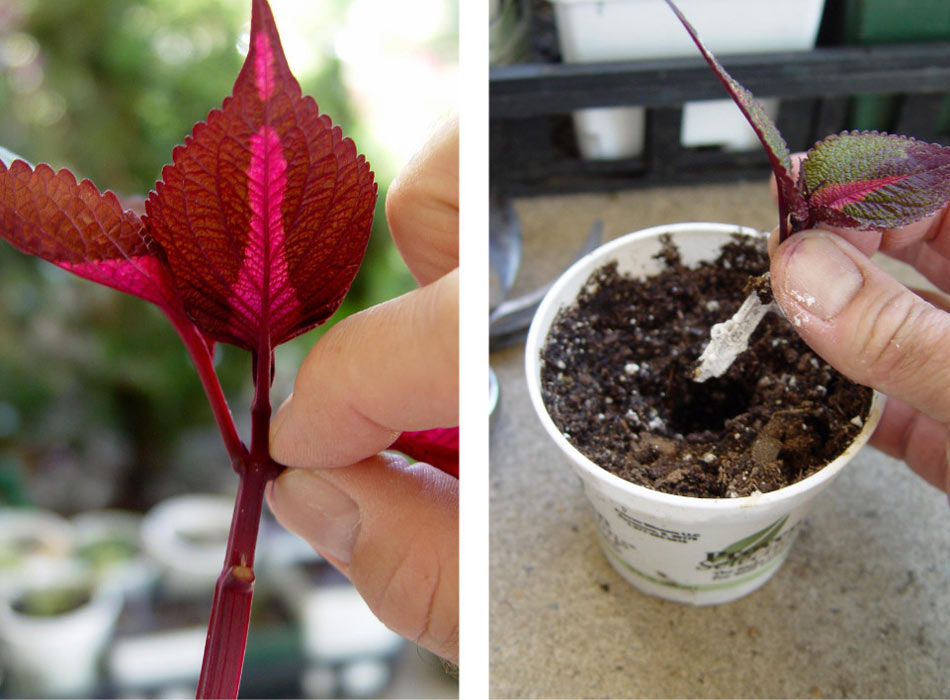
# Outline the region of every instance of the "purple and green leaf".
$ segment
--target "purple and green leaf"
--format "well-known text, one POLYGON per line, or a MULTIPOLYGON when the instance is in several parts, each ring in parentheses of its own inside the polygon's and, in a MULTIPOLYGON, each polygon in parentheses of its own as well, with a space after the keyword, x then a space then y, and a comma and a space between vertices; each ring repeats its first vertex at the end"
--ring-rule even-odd
POLYGON ((823 222, 838 227, 884 230, 906 225, 936 212, 950 199, 950 148, 921 142, 909 137, 872 132, 850 132, 828 137, 814 146, 802 162, 799 177, 795 179, 789 149, 774 123, 749 91, 731 77, 703 43, 695 30, 672 0, 666 0, 761 141, 770 161, 777 184, 780 240, 788 235, 823 222))
POLYGON ((799 181, 801 189, 808 204, 809 218, 804 227, 809 227, 818 222, 844 227, 881 230, 903 226, 936 212, 950 199, 950 148, 918 141, 909 137, 868 132, 850 132, 828 137, 815 145, 802 163, 799 181))

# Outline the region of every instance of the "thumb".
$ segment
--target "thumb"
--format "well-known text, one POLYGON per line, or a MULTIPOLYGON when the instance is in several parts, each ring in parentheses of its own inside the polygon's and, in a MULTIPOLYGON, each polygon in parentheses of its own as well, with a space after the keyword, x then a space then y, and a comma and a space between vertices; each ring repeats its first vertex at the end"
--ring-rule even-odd
POLYGON ((282 525, 306 540, 349 578, 378 618, 396 632, 457 664, 458 652, 458 480, 424 463, 410 464, 399 456, 384 453, 347 467, 328 469, 286 469, 266 490, 269 507, 282 525))
POLYGON ((331 328, 316 344, 302 364, 295 381, 294 392, 273 417, 270 435, 270 456, 284 465, 318 468, 350 464, 388 447, 401 432, 458 425, 458 267, 434 282, 348 317, 331 328))
POLYGON ((941 423, 950 422, 950 395, 945 391, 950 375, 950 361, 945 350, 950 346, 950 316, 915 294, 878 268, 859 250, 835 234, 815 230, 801 232, 791 237, 773 253, 771 268, 773 293, 778 304, 806 343, 834 367, 853 380, 901 400, 941 423))

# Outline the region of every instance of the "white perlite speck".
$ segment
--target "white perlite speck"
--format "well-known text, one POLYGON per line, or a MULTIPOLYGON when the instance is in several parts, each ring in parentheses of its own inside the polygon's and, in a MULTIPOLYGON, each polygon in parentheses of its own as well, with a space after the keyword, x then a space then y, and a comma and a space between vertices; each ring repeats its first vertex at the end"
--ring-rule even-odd
POLYGON ((665 429, 665 421, 658 415, 654 415, 646 426, 650 429, 656 431, 665 429))

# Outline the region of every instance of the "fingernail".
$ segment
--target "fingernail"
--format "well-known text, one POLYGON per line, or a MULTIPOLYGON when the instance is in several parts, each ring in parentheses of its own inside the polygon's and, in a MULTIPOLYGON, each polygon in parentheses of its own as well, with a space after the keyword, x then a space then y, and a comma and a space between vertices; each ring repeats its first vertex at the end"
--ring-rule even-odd
POLYGON ((813 235, 803 234, 801 240, 795 242, 795 246, 786 263, 784 291, 811 314, 826 320, 831 320, 844 310, 855 297, 863 285, 863 276, 857 265, 838 245, 823 234, 813 235))
POLYGON ((358 504, 345 492, 319 475, 315 470, 290 469, 279 477, 272 493, 274 513, 283 526, 303 538, 321 553, 346 563, 350 563, 361 520, 358 504))

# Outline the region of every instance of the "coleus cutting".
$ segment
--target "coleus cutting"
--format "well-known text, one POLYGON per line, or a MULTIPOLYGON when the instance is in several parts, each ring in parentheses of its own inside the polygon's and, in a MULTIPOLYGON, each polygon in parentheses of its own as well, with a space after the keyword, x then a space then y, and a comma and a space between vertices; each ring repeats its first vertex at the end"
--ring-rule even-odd
MULTIPOLYGON (((268 0, 252 0, 250 46, 231 95, 172 152, 172 161, 146 200, 144 217, 124 208, 113 192, 102 192, 86 179, 78 183, 71 172, 15 160, 7 166, 0 160, 0 235, 18 248, 85 278, 141 298, 160 307, 184 342, 206 393, 232 465, 240 480, 224 567, 216 585, 198 691, 198 697, 237 697, 254 587, 254 556, 265 485, 284 468, 269 456, 270 391, 275 347, 326 321, 339 306, 354 279, 367 246, 378 189, 368 162, 301 90, 286 61, 268 0), (241 440, 212 364, 217 341, 250 350, 255 385, 249 447, 241 440)), ((458 476, 458 430, 453 428, 402 434, 393 447, 458 476)))
POLYGON ((882 230, 904 226, 936 212, 950 199, 950 147, 918 141, 911 137, 874 132, 847 132, 829 136, 816 144, 805 154, 797 177, 794 171, 792 157, 782 136, 761 105, 750 92, 729 75, 701 40, 696 31, 672 0, 666 0, 755 132, 767 153, 777 183, 780 241, 793 233, 824 223, 837 227, 870 230, 882 230))
MULTIPOLYGON (((672 0, 666 0, 711 68, 751 126, 766 151, 777 185, 780 243, 794 233, 823 224, 843 228, 880 231, 904 226, 934 213, 943 207, 950 198, 950 148, 917 140, 911 137, 868 131, 852 131, 828 136, 814 145, 805 155, 796 174, 791 153, 776 126, 752 93, 732 78, 702 41, 695 29, 672 0)), ((757 292, 752 292, 733 317, 712 327, 710 341, 704 349, 693 372, 693 380, 702 382, 725 373, 738 355, 748 347, 748 340, 759 322, 774 305, 761 303, 757 292)))

